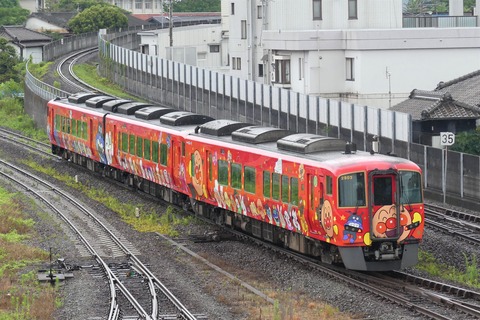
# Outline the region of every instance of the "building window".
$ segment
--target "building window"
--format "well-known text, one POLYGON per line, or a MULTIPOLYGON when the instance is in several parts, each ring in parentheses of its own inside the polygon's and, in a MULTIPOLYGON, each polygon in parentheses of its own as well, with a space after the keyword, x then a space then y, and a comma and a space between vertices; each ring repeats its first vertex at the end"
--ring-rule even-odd
POLYGON ((354 67, 354 58, 346 58, 346 80, 349 81, 353 81, 355 80, 354 67))
POLYGON ((259 77, 263 77, 264 75, 264 66, 263 64, 259 64, 258 67, 258 75, 259 77))
POLYGON ((247 37, 247 21, 245 20, 241 20, 241 39, 246 39, 247 37))
POLYGON ((234 15, 235 13, 235 3, 231 3, 231 15, 234 15))
POLYGON ((357 1, 358 0, 348 0, 348 18, 351 19, 358 19, 357 1))
POLYGON ((209 45, 210 54, 211 53, 218 53, 220 50, 220 45, 209 45))
POLYGON ((138 0, 135 2, 135 9, 142 9, 142 1, 138 1, 138 0))
POLYGON ((146 1, 145 4, 145 9, 152 9, 152 3, 150 1, 146 1))
POLYGON ((232 57, 232 70, 241 70, 241 58, 239 57, 232 57))
POLYGON ((257 8, 257 19, 262 19, 263 17, 263 7, 260 5, 258 5, 257 8))
POLYGON ((303 60, 302 58, 298 58, 298 64, 299 80, 302 80, 303 76, 303 60))
POLYGON ((290 60, 275 60, 275 82, 281 84, 290 84, 290 60))
POLYGON ((313 0, 313 20, 322 20, 322 0, 313 0))

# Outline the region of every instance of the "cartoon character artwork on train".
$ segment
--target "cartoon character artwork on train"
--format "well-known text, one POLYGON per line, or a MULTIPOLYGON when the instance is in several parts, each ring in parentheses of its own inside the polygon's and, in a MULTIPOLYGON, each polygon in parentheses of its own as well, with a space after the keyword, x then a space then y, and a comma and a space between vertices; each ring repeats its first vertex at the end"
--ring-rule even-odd
POLYGON ((372 221, 373 230, 372 231, 375 238, 385 238, 398 237, 397 242, 400 242, 407 238, 412 232, 412 230, 418 227, 422 221, 421 217, 419 213, 413 213, 413 220, 410 213, 406 208, 402 206, 400 214, 400 219, 401 233, 398 235, 397 226, 397 221, 395 209, 395 205, 386 205, 379 208, 373 216, 372 221))
POLYGON ((325 237, 326 237, 326 241, 329 242, 334 238, 334 235, 338 234, 338 226, 334 224, 334 219, 332 206, 329 200, 325 200, 322 206, 321 213, 321 224, 326 234, 325 237))

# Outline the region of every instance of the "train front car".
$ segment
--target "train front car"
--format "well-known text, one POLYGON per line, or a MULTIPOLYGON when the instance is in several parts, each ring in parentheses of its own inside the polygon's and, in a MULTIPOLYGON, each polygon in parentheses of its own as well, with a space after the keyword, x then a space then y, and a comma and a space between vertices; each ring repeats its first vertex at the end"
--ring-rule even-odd
POLYGON ((331 241, 335 243, 345 267, 350 269, 370 271, 383 271, 401 269, 416 264, 418 260, 418 249, 424 228, 423 197, 420 168, 408 160, 387 156, 382 156, 377 154, 368 159, 363 160, 352 158, 352 165, 339 166, 336 175, 336 203, 323 203, 321 223, 333 231, 331 241))

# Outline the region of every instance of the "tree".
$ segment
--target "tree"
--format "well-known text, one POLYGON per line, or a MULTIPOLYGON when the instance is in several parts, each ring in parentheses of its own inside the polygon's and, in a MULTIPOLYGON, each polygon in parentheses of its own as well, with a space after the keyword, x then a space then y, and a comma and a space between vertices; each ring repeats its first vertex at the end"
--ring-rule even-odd
POLYGON ((0 7, 0 25, 21 25, 25 23, 30 13, 29 10, 18 7, 0 7))
POLYGON ((101 4, 105 4, 105 2, 98 0, 46 0, 48 11, 55 12, 74 12, 78 11, 80 12, 86 9, 95 5, 101 4))
POLYGON ((120 8, 110 5, 104 4, 106 5, 96 5, 88 8, 78 14, 68 22, 68 26, 75 34, 91 32, 95 32, 100 29, 123 28, 128 27, 128 19, 120 8))
MULTIPOLYGON (((173 12, 221 12, 221 0, 172 0, 173 8, 172 7, 173 12)), ((165 6, 164 11, 167 12, 169 11, 169 2, 165 2, 165 6)))
POLYGON ((18 82, 20 81, 20 74, 15 70, 15 66, 20 62, 20 60, 15 50, 12 46, 8 44, 8 41, 4 38, 0 38, 0 83, 2 83, 11 80, 18 82))
MULTIPOLYGON (((449 7, 449 0, 404 0, 403 5, 403 13, 406 14, 412 14, 410 15, 419 14, 444 13, 448 13, 449 7)), ((475 5, 476 0, 464 0, 464 12, 470 12, 475 5)))
POLYGON ((463 132, 456 134, 455 139, 455 144, 451 148, 451 150, 471 154, 476 155, 480 155, 480 128, 475 131, 467 132, 463 132))

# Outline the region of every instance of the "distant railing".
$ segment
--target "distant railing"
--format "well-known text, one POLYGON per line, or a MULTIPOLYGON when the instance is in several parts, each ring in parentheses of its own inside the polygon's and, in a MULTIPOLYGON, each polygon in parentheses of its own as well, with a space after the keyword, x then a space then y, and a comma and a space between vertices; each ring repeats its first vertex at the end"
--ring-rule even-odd
POLYGON ((403 17, 403 28, 444 28, 467 27, 477 27, 477 16, 433 16, 429 15, 426 16, 403 17))
POLYGON ((54 87, 41 81, 31 74, 28 68, 28 61, 26 67, 25 83, 35 94, 46 100, 50 100, 59 97, 67 97, 70 93, 67 92, 54 87))

